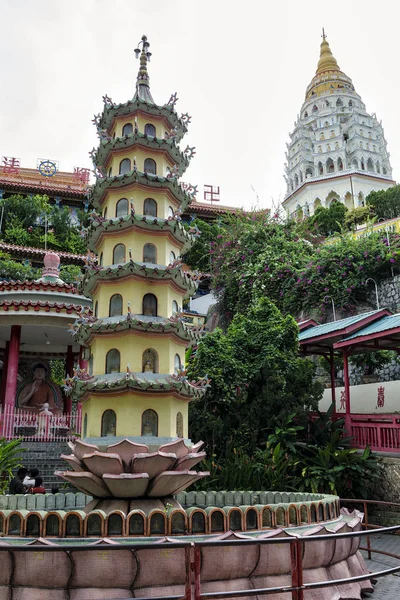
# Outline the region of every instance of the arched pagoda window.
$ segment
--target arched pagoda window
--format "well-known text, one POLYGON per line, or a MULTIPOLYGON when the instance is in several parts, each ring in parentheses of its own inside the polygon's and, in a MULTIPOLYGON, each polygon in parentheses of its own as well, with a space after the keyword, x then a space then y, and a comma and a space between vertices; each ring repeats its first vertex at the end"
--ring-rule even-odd
POLYGON ((108 209, 106 206, 103 213, 103 217, 106 218, 107 218, 107 215, 108 209))
POLYGON ((122 296, 119 294, 115 294, 110 298, 109 315, 110 317, 117 316, 121 316, 122 314, 122 296))
POLYGON ((151 409, 147 410, 142 413, 141 436, 149 436, 158 437, 158 416, 156 412, 151 409))
POLYGON ((157 202, 152 198, 146 198, 144 201, 143 210, 143 214, 146 215, 150 216, 157 217, 157 202))
POLYGON ((143 262, 156 264, 157 262, 157 250, 155 245, 151 243, 146 243, 143 248, 143 262))
POLYGON ((150 293, 148 294, 147 294, 143 297, 143 301, 142 314, 145 315, 153 316, 157 316, 157 299, 155 295, 150 293))
POLYGON ((106 356, 106 368, 105 370, 106 374, 117 373, 121 372, 120 371, 120 354, 119 350, 114 348, 109 351, 106 356))
POLYGON ((169 217, 173 218, 174 216, 174 209, 170 206, 168 206, 168 217, 169 217))
POLYGON ((83 427, 83 436, 84 438, 87 437, 87 430, 88 416, 86 412, 84 416, 83 427))
POLYGON ((157 169, 156 162, 151 158, 146 158, 144 162, 144 171, 147 173, 151 174, 155 174, 157 173, 157 169))
POLYGON ((174 252, 172 250, 170 253, 170 264, 173 264, 176 259, 176 256, 174 252))
POLYGON ((131 134, 133 131, 133 127, 132 123, 128 123, 124 125, 122 131, 122 136, 125 136, 131 134))
POLYGON ((179 355, 177 354, 175 354, 174 361, 174 373, 177 374, 181 370, 182 366, 181 360, 179 355))
POLYGON ((145 135, 149 136, 156 137, 156 130, 154 125, 153 124, 147 123, 145 126, 144 131, 145 135))
POLYGON ((119 175, 127 173, 131 171, 131 161, 129 158, 125 158, 120 162, 119 169, 119 175))
POLYGON ((112 436, 116 436, 116 414, 114 410, 109 409, 104 412, 102 416, 101 427, 101 437, 112 436))
POLYGON ((159 373, 158 360, 158 355, 156 351, 152 348, 148 348, 143 352, 142 357, 142 372, 144 373, 148 372, 153 373, 159 373))
POLYGON ((173 300, 172 303, 172 312, 173 314, 177 314, 179 312, 179 308, 178 304, 176 300, 173 300))
POLYGON ((99 266, 103 266, 103 252, 101 252, 99 259, 99 266))
POLYGON ((116 207, 116 217, 126 216, 128 214, 129 204, 127 199, 126 198, 122 198, 117 202, 116 207))
POLYGON ((114 247, 113 252, 113 264, 122 264, 126 262, 126 249, 124 244, 118 244, 114 247))
POLYGON ((98 301, 95 302, 94 312, 94 316, 97 317, 98 317, 98 301))

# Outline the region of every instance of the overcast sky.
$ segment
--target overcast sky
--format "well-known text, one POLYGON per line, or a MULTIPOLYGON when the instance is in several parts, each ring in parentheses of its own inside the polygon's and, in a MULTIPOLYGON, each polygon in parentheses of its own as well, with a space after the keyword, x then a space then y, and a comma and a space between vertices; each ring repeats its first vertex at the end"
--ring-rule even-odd
POLYGON ((183 141, 196 146, 197 153, 183 179, 199 186, 197 199, 202 200, 203 184, 220 185, 222 203, 249 208, 259 199, 259 207, 268 206, 283 199, 285 191, 283 172, 285 145, 303 101, 306 87, 314 75, 319 56, 322 25, 326 31, 331 48, 342 70, 351 77, 369 112, 375 112, 383 122, 395 179, 400 176, 398 17, 400 10, 395 0, 371 0, 336 2, 285 0, 271 2, 265 0, 57 0, 0 0, 0 156, 20 157, 22 166, 35 168, 38 157, 59 160, 60 170, 72 170, 73 166, 92 167, 87 153, 98 143, 91 120, 102 108, 102 96, 106 93, 117 103, 133 98, 138 67, 133 51, 143 34, 148 36, 153 56, 149 65, 151 90, 156 103, 164 104, 175 90, 179 98, 176 109, 193 115, 189 133, 183 141))

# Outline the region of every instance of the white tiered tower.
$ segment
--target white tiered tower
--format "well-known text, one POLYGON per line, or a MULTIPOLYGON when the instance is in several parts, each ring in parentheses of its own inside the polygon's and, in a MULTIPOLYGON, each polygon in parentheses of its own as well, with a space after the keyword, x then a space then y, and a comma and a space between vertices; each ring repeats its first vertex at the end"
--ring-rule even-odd
POLYGON ((342 202, 350 209, 363 205, 366 197, 371 191, 385 189, 394 185, 387 144, 382 126, 374 114, 367 113, 363 102, 355 90, 351 79, 341 71, 330 49, 326 36, 323 30, 320 57, 315 75, 307 88, 304 102, 287 146, 285 169, 285 177, 287 184, 287 191, 283 204, 288 216, 301 219, 314 213, 318 206, 328 207, 333 200, 342 202))

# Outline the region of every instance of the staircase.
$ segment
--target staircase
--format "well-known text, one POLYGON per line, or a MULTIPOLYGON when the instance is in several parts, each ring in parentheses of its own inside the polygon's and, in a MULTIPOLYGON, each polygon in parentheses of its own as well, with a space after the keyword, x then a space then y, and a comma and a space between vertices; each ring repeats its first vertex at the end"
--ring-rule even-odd
POLYGON ((56 487, 60 488, 64 481, 53 474, 57 470, 65 471, 69 469, 67 463, 60 458, 60 454, 70 454, 70 450, 66 442, 43 442, 23 441, 21 447, 25 449, 21 454, 21 464, 28 469, 37 468, 43 480, 43 484, 47 491, 51 491, 52 487, 56 487))

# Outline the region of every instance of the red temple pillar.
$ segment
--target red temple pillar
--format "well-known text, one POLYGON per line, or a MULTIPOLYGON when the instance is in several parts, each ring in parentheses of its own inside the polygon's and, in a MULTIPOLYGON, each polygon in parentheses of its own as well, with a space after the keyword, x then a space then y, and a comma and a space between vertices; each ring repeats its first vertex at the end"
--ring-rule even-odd
POLYGON ((334 409, 333 414, 336 414, 336 390, 335 371, 335 367, 334 362, 335 358, 333 349, 331 347, 330 349, 330 370, 331 386, 331 390, 332 402, 334 406, 334 409))
POLYGON ((344 384, 345 390, 345 407, 346 411, 345 424, 348 435, 351 435, 351 428, 350 415, 351 411, 350 398, 350 384, 349 375, 348 360, 348 356, 346 352, 344 352, 343 355, 344 384))
POLYGON ((8 361, 9 347, 9 343, 7 340, 4 353, 3 367, 2 372, 2 378, 0 392, 0 406, 5 404, 4 403, 5 399, 5 394, 7 375, 8 361))
POLYGON ((12 325, 9 346, 6 385, 4 400, 4 407, 14 407, 16 399, 17 379, 18 373, 19 353, 20 347, 21 325, 12 325))
MULTIPOLYGON (((66 376, 73 377, 74 357, 72 349, 72 345, 67 346, 66 367, 65 372, 66 376)), ((70 396, 66 396, 64 399, 64 414, 72 414, 72 400, 70 396)))

